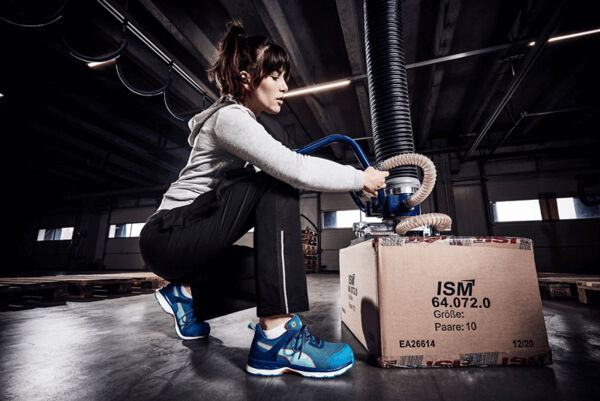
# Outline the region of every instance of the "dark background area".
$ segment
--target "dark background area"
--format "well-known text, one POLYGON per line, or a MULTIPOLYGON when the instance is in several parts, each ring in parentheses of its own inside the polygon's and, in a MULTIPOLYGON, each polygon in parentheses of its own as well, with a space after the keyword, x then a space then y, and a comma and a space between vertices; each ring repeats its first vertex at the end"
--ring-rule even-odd
MULTIPOLYGON (((500 51, 409 69, 408 78, 416 150, 432 157, 439 170, 438 188, 423 208, 448 213, 455 219, 454 235, 517 235, 534 238, 538 268, 543 271, 598 272, 599 219, 493 224, 490 202, 545 197, 576 196, 583 183, 589 196, 600 195, 598 153, 599 102, 597 98, 600 34, 548 44, 473 153, 464 158, 522 67, 532 47, 526 43, 539 37, 551 19, 558 1, 425 1, 402 1, 407 64, 499 45, 508 45, 500 51)), ((123 38, 122 25, 100 3, 92 0, 66 2, 60 21, 44 27, 24 28, 7 22, 37 23, 47 21, 63 5, 62 1, 3 1, 0 25, 1 44, 0 108, 6 151, 5 214, 9 216, 10 238, 9 247, 16 262, 2 267, 3 272, 12 273, 47 269, 78 270, 106 268, 111 245, 103 237, 108 222, 144 220, 188 160, 187 125, 168 114, 163 96, 144 97, 132 93, 119 81, 114 65, 93 69, 70 55, 64 42, 77 51, 94 57, 117 50, 123 38), (35 244, 38 228, 76 226, 75 240, 60 244, 35 244)), ((188 118, 208 105, 218 91, 205 74, 229 18, 241 18, 249 33, 269 36, 289 51, 293 62, 291 88, 365 74, 362 1, 321 1, 229 0, 194 2, 181 1, 108 1, 206 90, 206 97, 174 73, 165 99, 176 112, 188 118)), ((260 119, 274 137, 293 149, 338 132, 358 140, 372 162, 374 158, 366 79, 358 79, 345 88, 288 99, 279 116, 260 119)), ((139 89, 150 90, 163 86, 169 67, 128 30, 126 34, 128 46, 120 57, 126 78, 139 89)), ((593 2, 570 1, 561 12, 554 36, 594 29, 600 25, 593 2)), ((345 164, 357 164, 354 155, 338 144, 314 154, 345 164)))

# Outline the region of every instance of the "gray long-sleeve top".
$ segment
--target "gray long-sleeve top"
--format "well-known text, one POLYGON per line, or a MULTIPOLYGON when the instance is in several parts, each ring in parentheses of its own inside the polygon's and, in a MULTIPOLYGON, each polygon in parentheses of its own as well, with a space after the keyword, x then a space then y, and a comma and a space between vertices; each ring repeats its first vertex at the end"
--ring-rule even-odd
POLYGON ((341 164, 322 158, 299 154, 288 148, 272 137, 256 119, 252 111, 229 97, 222 97, 209 108, 191 119, 188 124, 191 130, 188 142, 192 148, 187 164, 181 171, 177 180, 171 184, 157 210, 170 209, 190 204, 198 196, 215 188, 220 181, 222 172, 242 167, 248 162, 270 175, 297 188, 310 190, 330 192, 360 191, 364 184, 364 172, 351 166, 341 164))

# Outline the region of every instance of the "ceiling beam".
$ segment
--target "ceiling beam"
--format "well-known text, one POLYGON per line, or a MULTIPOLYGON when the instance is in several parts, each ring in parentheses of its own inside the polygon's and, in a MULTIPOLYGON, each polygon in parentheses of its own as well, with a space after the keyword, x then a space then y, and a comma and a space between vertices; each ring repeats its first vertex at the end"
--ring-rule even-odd
POLYGON ((57 177, 61 179, 57 184, 63 184, 71 188, 83 187, 93 185, 99 185, 97 179, 92 178, 92 180, 88 177, 84 177, 80 172, 81 170, 77 171, 68 166, 59 166, 45 169, 44 171, 34 174, 34 177, 46 181, 50 176, 57 177))
MULTIPOLYGON (((336 4, 350 66, 353 75, 360 75, 366 73, 364 54, 362 45, 363 39, 360 34, 358 15, 354 0, 336 0, 336 4)), ((372 136, 371 119, 368 94, 364 81, 356 81, 354 87, 357 98, 364 130, 364 136, 372 136)), ((368 141, 369 152, 374 155, 374 150, 373 141, 368 141)))
MULTIPOLYGON (((480 121, 483 114, 488 108, 500 85, 504 80, 510 64, 502 61, 502 60, 515 55, 515 51, 522 52, 521 47, 511 47, 501 47, 500 52, 490 65, 486 65, 484 69, 486 72, 482 78, 478 79, 472 86, 475 93, 466 95, 461 105, 460 110, 464 110, 465 117, 460 125, 458 132, 465 133, 473 133, 480 121)), ((530 36, 530 26, 522 21, 530 21, 538 10, 533 5, 534 0, 528 0, 520 9, 514 18, 508 33, 508 42, 512 42, 521 38, 530 36)), ((540 7, 539 2, 536 6, 540 7)))
MULTIPOLYGON (((56 154, 61 154, 60 162, 67 161, 70 163, 63 163, 40 172, 40 176, 44 177, 47 172, 51 174, 59 175, 66 179, 61 183, 66 184, 69 192, 80 191, 86 188, 96 188, 107 188, 112 185, 115 185, 114 181, 117 179, 120 185, 128 187, 131 186, 131 181, 126 181, 119 177, 112 176, 107 174, 102 167, 97 166, 98 168, 94 170, 90 169, 88 163, 84 163, 80 160, 76 160, 72 158, 68 160, 69 156, 65 156, 65 152, 52 152, 56 154)), ((51 159, 48 163, 54 163, 51 159)))
POLYGON ((520 66, 520 71, 511 81, 507 90, 502 99, 486 120, 480 132, 471 146, 461 159, 461 163, 464 164, 474 152, 489 130, 506 104, 510 99, 516 90, 523 81, 525 77, 537 60, 545 47, 548 39, 556 30, 558 26, 566 0, 562 0, 558 5, 553 5, 552 15, 547 21, 542 31, 536 39, 535 44, 532 49, 528 52, 524 60, 520 66))
MULTIPOLYGON (((454 35, 456 29, 461 6, 461 0, 441 0, 439 6, 433 43, 433 53, 436 58, 447 56, 450 51, 454 35)), ((437 106, 440 91, 445 72, 445 64, 437 64, 430 68, 427 87, 424 92, 426 94, 424 98, 420 124, 418 125, 420 132, 416 137, 417 139, 416 144, 418 148, 423 148, 429 138, 432 123, 437 106)))
POLYGON ((189 152, 183 156, 175 156, 166 149, 190 149, 187 139, 187 131, 184 136, 179 132, 172 132, 170 125, 152 126, 153 121, 149 121, 147 126, 148 115, 147 111, 140 110, 140 114, 135 116, 131 113, 136 106, 132 105, 126 109, 118 108, 109 108, 106 104, 91 97, 87 97, 72 93, 64 95, 61 99, 65 99, 67 103, 66 108, 75 114, 84 115, 93 121, 102 121, 102 126, 117 134, 122 138, 128 138, 139 146, 144 148, 147 153, 156 156, 160 156, 160 160, 171 165, 169 171, 178 172, 181 166, 188 158, 189 152), (100 117, 109 115, 113 118, 106 120, 100 117))
MULTIPOLYGON (((567 96, 573 87, 573 82, 576 82, 577 77, 583 72, 586 66, 586 60, 582 58, 578 60, 576 66, 570 66, 563 71, 567 74, 561 76, 555 73, 554 78, 547 86, 545 91, 541 92, 538 98, 533 104, 534 110, 555 110, 561 108, 560 104, 564 105, 566 99, 570 99, 567 96), (554 94, 560 94, 558 97, 554 94)), ((542 115, 537 118, 532 118, 524 122, 523 126, 518 135, 525 136, 532 132, 543 119, 542 115)))
POLYGON ((76 152, 69 152, 63 149, 65 147, 56 148, 50 147, 53 153, 77 161, 87 169, 101 173, 105 175, 111 175, 119 178, 131 184, 142 186, 156 185, 156 182, 148 179, 146 175, 137 173, 140 167, 117 155, 109 155, 106 151, 72 135, 65 134, 62 130, 60 132, 45 125, 38 123, 34 123, 29 126, 43 136, 50 136, 62 144, 66 143, 72 148, 76 149, 76 152), (96 161, 95 163, 85 154, 92 154, 96 161))
POLYGON ((194 21, 190 18, 188 13, 181 12, 180 7, 170 4, 170 2, 163 2, 158 7, 155 2, 151 0, 138 0, 144 7, 190 54, 198 59, 206 69, 212 64, 213 60, 217 53, 217 49, 207 36, 194 21), (172 12, 175 6, 179 12, 172 12))
POLYGON ((79 132, 79 135, 75 134, 70 134, 58 133, 55 135, 62 136, 71 143, 89 151, 94 150, 104 155, 109 154, 109 158, 136 175, 143 177, 142 181, 147 182, 147 177, 152 176, 156 177, 156 181, 149 182, 153 184, 167 180, 179 171, 171 171, 171 174, 165 172, 165 168, 159 165, 158 159, 149 155, 143 150, 133 146, 124 146, 126 142, 112 134, 85 121, 74 117, 69 114, 57 109, 48 108, 47 119, 47 127, 55 126, 62 131, 66 129, 70 132, 79 132), (100 145, 94 145, 89 141, 90 137, 99 141, 100 145), (161 172, 156 171, 156 167, 161 167, 161 172))
MULTIPOLYGON (((141 4, 170 32, 175 39, 185 47, 187 51, 193 54, 200 54, 205 68, 208 68, 213 62, 218 50, 208 37, 188 15, 187 13, 177 12, 168 2, 161 4, 160 8, 151 0, 141 0, 141 4)), ((276 139, 283 129, 278 122, 274 121, 268 117, 262 117, 261 122, 276 139)))
MULTIPOLYGON (((149 51, 143 43, 136 40, 130 40, 124 54, 120 56, 123 63, 124 75, 128 77, 134 74, 140 76, 153 87, 162 86, 167 78, 168 64, 149 51)), ((202 104, 202 96, 199 90, 172 72, 173 82, 167 90, 168 99, 171 106, 182 104, 186 105, 179 108, 175 107, 176 112, 183 108, 182 113, 202 104)), ((98 38, 107 43, 120 42, 122 35, 121 31, 111 24, 100 23, 96 21, 92 21, 93 32, 98 38)), ((169 125, 187 128, 186 123, 182 122, 171 116, 162 103, 147 101, 144 105, 146 114, 150 108, 154 111, 153 116, 154 121, 159 119, 169 125)), ((101 85, 98 90, 104 92, 108 88, 125 88, 116 76, 110 76, 100 73, 93 80, 89 78, 89 71, 81 72, 81 76, 95 86, 101 85)), ((188 71, 181 61, 169 54, 169 58, 173 60, 194 82, 199 83, 200 89, 205 91, 210 96, 215 96, 213 92, 196 76, 188 71)), ((64 53, 64 47, 60 41, 56 41, 51 45, 57 52, 64 53)), ((113 65, 101 67, 98 70, 108 70, 116 67, 113 65)), ((130 106, 139 108, 139 102, 131 102, 130 106)), ((77 92, 80 88, 75 87, 73 91, 77 92)), ((160 43, 151 37, 154 43, 160 43)), ((78 82, 74 78, 73 82, 78 82)))
MULTIPOLYGON (((194 87, 194 90, 198 92, 202 91, 214 99, 218 98, 211 89, 194 74, 185 67, 183 63, 164 48, 159 47, 160 42, 145 32, 142 32, 135 24, 139 26, 129 14, 128 17, 132 23, 128 24, 127 29, 137 36, 139 40, 149 48, 167 64, 170 60, 174 63, 173 68, 182 78, 187 81, 189 85, 194 87)), ((113 0, 95 0, 101 5, 114 17, 119 21, 122 22, 126 13, 122 6, 113 0)), ((111 36, 121 37, 122 35, 117 31, 113 31, 111 36)), ((152 68, 154 63, 150 63, 147 68, 152 68)))
MULTIPOLYGON (((178 174, 183 166, 176 166, 160 158, 157 158, 154 153, 157 150, 152 145, 141 140, 133 140, 125 137, 130 135, 111 126, 109 127, 107 123, 103 121, 103 115, 91 113, 86 115, 85 111, 74 108, 69 108, 69 113, 54 106, 47 106, 47 110, 52 114, 63 124, 67 124, 74 129, 86 131, 86 135, 93 137, 110 146, 114 149, 111 153, 118 153, 130 160, 138 160, 146 162, 150 166, 158 167, 168 172, 178 174)), ((186 161, 181 161, 182 165, 186 161)))

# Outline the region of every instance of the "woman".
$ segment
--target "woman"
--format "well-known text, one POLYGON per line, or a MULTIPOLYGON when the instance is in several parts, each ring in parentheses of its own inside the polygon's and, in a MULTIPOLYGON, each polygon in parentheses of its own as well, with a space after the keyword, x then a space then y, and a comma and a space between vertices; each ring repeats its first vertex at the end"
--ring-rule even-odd
POLYGON ((162 308, 174 317, 176 333, 184 340, 207 336, 211 328, 202 319, 203 296, 210 270, 218 269, 218 261, 244 233, 254 226, 254 245, 258 325, 254 326, 255 332, 246 369, 250 373, 261 375, 279 375, 286 371, 294 371, 310 377, 334 377, 353 367, 354 355, 348 344, 326 342, 310 334, 295 313, 308 310, 306 281, 300 237, 299 188, 327 192, 361 190, 374 196, 377 190, 385 187, 385 178, 389 173, 370 168, 362 171, 324 159, 297 154, 270 136, 256 119, 261 112, 276 114, 280 112, 289 77, 290 65, 287 53, 280 47, 260 36, 247 36, 240 22, 231 22, 221 43, 217 60, 208 72, 219 88, 222 96, 213 105, 189 121, 191 132, 188 141, 192 149, 187 165, 165 194, 157 212, 149 218, 140 236, 140 248, 145 262, 155 273, 172 282, 155 293, 162 308), (252 165, 263 171, 257 173, 252 165))

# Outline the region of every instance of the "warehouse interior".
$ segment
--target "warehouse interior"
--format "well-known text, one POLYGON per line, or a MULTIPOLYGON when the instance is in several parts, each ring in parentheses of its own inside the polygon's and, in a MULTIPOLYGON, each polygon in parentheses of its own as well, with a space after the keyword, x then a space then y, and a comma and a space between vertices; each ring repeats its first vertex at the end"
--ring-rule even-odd
MULTIPOLYGON (((382 221, 362 213, 347 192, 299 191, 310 307, 301 317, 320 338, 349 343, 357 358, 354 368, 339 378, 318 381, 291 374, 268 378, 250 376, 243 370, 253 333, 245 327, 258 319, 251 293, 238 296, 225 287, 216 291, 211 336, 197 341, 181 341, 173 332, 171 318, 162 312, 153 296, 157 281, 120 283, 120 275, 133 273, 152 277, 139 250, 139 232, 187 161, 190 153, 187 121, 219 98, 219 91, 206 72, 214 60, 227 20, 240 19, 249 33, 263 35, 286 48, 291 60, 290 90, 346 80, 344 86, 287 97, 278 116, 261 114, 259 121, 275 139, 294 150, 336 133, 355 139, 373 165, 377 159, 371 116, 365 49, 364 9, 362 0, 215 0, 200 2, 154 0, 4 1, 0 16, 3 54, 0 107, 10 163, 7 173, 8 256, 0 268, 1 399, 257 399, 267 397, 325 399, 589 399, 600 391, 596 372, 600 365, 600 331, 597 289, 587 291, 588 305, 579 302, 577 280, 600 281, 600 137, 599 69, 600 23, 592 1, 401 0, 402 26, 415 152, 429 157, 438 169, 434 191, 421 205, 421 211, 448 214, 453 225, 441 234, 462 237, 515 237, 531 239, 545 323, 553 363, 546 366, 433 369, 384 369, 340 318, 340 252, 357 239, 352 223, 382 221), (48 290, 35 277, 105 274, 113 287, 90 284, 74 298, 48 299, 48 290), (92 58, 109 59, 90 66, 92 58)), ((223 256, 222 271, 252 270, 253 230, 235 242, 237 253, 223 256)), ((310 154, 361 169, 358 159, 349 147, 336 142, 310 154)), ((236 278, 252 286, 252 274, 236 278)))

